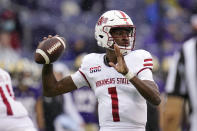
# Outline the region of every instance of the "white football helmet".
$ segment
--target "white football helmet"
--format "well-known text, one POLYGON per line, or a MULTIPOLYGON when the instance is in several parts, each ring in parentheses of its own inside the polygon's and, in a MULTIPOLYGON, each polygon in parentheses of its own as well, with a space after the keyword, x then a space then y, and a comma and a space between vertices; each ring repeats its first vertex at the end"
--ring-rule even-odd
POLYGON ((129 41, 130 39, 129 46, 119 46, 121 53, 124 55, 128 54, 132 49, 133 51, 135 40, 135 26, 134 26, 132 21, 128 15, 122 11, 118 10, 112 10, 106 12, 101 16, 96 24, 95 29, 95 39, 97 40, 97 44, 102 47, 110 49, 113 49, 113 45, 115 42, 113 38, 110 33, 110 31, 112 28, 119 27, 126 27, 131 28, 131 33, 129 36, 129 41))

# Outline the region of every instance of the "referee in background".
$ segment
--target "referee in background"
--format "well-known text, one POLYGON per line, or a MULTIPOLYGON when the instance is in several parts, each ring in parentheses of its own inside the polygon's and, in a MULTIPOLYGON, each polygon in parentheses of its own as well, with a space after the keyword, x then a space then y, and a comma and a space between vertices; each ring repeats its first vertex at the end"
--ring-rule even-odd
POLYGON ((197 14, 191 16, 191 24, 194 30, 193 35, 190 39, 184 42, 180 51, 175 53, 173 59, 173 63, 169 66, 171 66, 168 74, 166 85, 167 101, 165 108, 164 114, 164 129, 161 131, 197 131, 197 14))

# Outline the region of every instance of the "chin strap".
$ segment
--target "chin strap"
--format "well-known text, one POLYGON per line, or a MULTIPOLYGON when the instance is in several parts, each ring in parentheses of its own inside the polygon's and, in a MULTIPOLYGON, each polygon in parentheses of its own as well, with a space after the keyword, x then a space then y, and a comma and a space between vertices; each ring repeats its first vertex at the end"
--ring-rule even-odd
POLYGON ((121 54, 124 56, 128 54, 130 52, 126 51, 128 50, 120 49, 121 54))

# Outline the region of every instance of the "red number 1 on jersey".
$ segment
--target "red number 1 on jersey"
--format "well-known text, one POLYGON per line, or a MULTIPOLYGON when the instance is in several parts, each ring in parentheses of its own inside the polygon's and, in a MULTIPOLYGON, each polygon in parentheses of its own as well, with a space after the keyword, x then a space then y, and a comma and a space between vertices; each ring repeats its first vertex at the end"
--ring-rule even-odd
POLYGON ((110 87, 109 89, 108 87, 108 92, 111 96, 112 104, 112 111, 113 121, 116 122, 120 121, 119 113, 118 98, 117 94, 116 87, 110 87))

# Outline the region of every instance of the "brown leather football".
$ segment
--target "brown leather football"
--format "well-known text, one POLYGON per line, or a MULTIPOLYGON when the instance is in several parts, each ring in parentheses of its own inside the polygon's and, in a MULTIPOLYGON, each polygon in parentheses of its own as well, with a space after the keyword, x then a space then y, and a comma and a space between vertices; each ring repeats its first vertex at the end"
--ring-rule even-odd
POLYGON ((47 40, 44 40, 40 43, 39 44, 36 50, 34 57, 36 63, 41 64, 49 64, 54 62, 55 61, 63 54, 64 50, 66 47, 65 39, 63 37, 55 36, 54 37, 46 39, 47 40))

